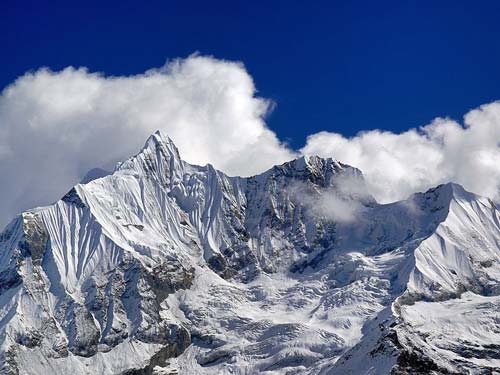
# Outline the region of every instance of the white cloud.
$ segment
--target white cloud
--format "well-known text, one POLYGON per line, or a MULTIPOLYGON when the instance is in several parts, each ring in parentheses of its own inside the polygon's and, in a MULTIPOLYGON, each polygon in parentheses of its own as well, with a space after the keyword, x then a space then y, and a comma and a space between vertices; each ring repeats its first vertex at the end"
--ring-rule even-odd
MULTIPOLYGON (((43 69, 25 74, 2 92, 0 100, 0 226, 23 209, 57 200, 90 169, 96 167, 112 168, 115 163, 135 153, 151 133, 158 129, 165 131, 176 143, 184 159, 197 164, 211 163, 230 174, 251 175, 292 158, 297 154, 280 141, 263 120, 272 105, 268 100, 257 97, 253 80, 242 64, 197 55, 167 63, 164 67, 130 77, 108 77, 81 69, 69 68, 56 72, 43 69)), ((300 153, 330 156, 361 169, 365 174, 369 191, 381 202, 393 201, 444 182, 454 181, 477 193, 499 199, 500 163, 500 102, 494 102, 466 114, 463 125, 448 119, 436 119, 429 125, 399 134, 377 130, 367 131, 348 139, 339 134, 324 132, 310 135, 300 153)), ((337 205, 331 212, 350 211, 337 205)))
POLYGON ((471 111, 464 116, 464 126, 450 119, 437 118, 431 124, 399 134, 378 130, 363 132, 349 139, 337 133, 321 132, 308 137, 307 144, 300 151, 305 154, 316 154, 322 156, 334 156, 339 160, 362 169, 366 179, 369 191, 381 202, 388 202, 405 198, 412 193, 425 190, 441 183, 452 181, 461 184, 468 190, 500 200, 500 102, 494 102, 471 111))
POLYGON ((339 194, 336 188, 330 188, 318 189, 303 181, 294 181, 289 187, 290 194, 294 202, 299 203, 315 214, 341 223, 350 222, 354 221, 358 212, 362 207, 359 201, 348 199, 339 194))
POLYGON ((333 177, 328 187, 318 189, 305 182, 296 181, 290 186, 290 191, 294 201, 303 205, 316 214, 339 223, 348 223, 361 219, 360 215, 365 208, 364 203, 372 202, 372 198, 366 188, 366 186, 358 176, 350 175, 345 174, 333 177))
POLYGON ((198 56, 192 56, 186 59, 172 61, 160 69, 151 70, 143 74, 129 77, 107 77, 83 69, 67 68, 57 73, 43 69, 24 75, 4 90, 0 97, 0 172, 3 180, 0 186, 0 226, 23 209, 56 200, 90 169, 97 166, 112 168, 115 163, 137 152, 149 135, 158 129, 165 131, 175 142, 185 160, 199 164, 211 163, 230 174, 250 175, 266 169, 275 163, 289 160, 294 156, 267 127, 263 119, 270 107, 270 102, 256 96, 254 83, 242 64, 198 56))

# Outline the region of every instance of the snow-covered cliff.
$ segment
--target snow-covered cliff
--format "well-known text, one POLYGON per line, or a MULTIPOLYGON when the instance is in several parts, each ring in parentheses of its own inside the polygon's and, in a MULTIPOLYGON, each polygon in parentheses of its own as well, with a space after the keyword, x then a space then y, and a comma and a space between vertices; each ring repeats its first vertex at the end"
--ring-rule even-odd
POLYGON ((147 374, 340 374, 491 373, 500 368, 500 215, 494 203, 450 183, 415 195, 404 201, 380 206, 365 190, 361 171, 332 159, 305 157, 274 167, 263 174, 249 178, 229 177, 209 165, 201 167, 184 163, 171 139, 156 132, 138 154, 119 164, 113 174, 88 177, 53 205, 28 211, 15 218, 0 236, 0 360, 2 373, 147 374))

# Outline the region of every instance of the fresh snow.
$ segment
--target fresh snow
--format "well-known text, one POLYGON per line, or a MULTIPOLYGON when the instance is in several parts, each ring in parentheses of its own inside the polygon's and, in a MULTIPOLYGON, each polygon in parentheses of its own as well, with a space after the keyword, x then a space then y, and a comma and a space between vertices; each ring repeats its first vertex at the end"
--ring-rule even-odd
POLYGON ((28 211, 15 218, 0 236, 0 364, 2 373, 105 374, 135 373, 158 374, 375 374, 455 373, 489 374, 500 369, 500 311, 500 215, 494 203, 451 183, 412 196, 404 201, 381 205, 365 192, 361 171, 333 159, 302 157, 250 178, 230 177, 210 166, 194 166, 183 161, 172 141, 158 132, 151 136, 138 154, 119 164, 111 174, 96 170, 53 205, 28 211))

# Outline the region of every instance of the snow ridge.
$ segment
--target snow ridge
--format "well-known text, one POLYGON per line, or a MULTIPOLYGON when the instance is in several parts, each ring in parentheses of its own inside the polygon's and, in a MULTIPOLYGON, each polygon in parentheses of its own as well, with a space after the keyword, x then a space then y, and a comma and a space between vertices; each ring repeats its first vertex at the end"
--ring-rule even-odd
POLYGON ((53 205, 25 212, 13 220, 0 235, 0 367, 2 373, 155 374, 340 374, 491 373, 500 369, 498 307, 500 303, 500 217, 494 202, 466 191, 452 182, 414 195, 404 201, 380 205, 366 191, 361 171, 333 159, 307 156, 282 164, 252 178, 230 177, 210 166, 194 166, 183 161, 170 138, 156 131, 138 154, 117 165, 113 174, 95 172, 53 205))

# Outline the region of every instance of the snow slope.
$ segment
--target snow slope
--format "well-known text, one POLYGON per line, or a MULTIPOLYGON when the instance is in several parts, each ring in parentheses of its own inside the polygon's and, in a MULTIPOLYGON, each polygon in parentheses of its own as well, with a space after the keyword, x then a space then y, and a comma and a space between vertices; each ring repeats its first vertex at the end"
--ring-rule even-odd
POLYGON ((2 373, 107 374, 377 374, 454 373, 489 374, 500 369, 499 339, 500 243, 499 213, 492 200, 474 195, 455 184, 445 184, 400 202, 380 206, 365 190, 361 171, 332 159, 305 156, 250 178, 229 177, 211 167, 185 164, 171 140, 158 132, 151 136, 138 154, 119 164, 113 173, 90 176, 53 205, 28 211, 15 218, 0 236, 0 364, 2 373))

